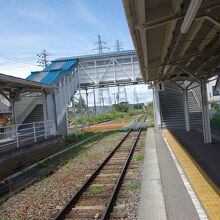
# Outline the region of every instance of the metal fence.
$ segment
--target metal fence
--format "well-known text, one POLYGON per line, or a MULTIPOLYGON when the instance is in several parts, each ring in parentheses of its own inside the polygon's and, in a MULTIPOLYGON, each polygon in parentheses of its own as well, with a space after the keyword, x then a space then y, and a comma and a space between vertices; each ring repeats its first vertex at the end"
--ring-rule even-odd
POLYGON ((55 122, 52 120, 46 120, 48 121, 43 121, 30 123, 22 124, 17 124, 10 126, 0 127, 0 148, 7 148, 7 147, 11 148, 16 147, 16 148, 36 142, 47 138, 56 135, 56 129, 55 122))

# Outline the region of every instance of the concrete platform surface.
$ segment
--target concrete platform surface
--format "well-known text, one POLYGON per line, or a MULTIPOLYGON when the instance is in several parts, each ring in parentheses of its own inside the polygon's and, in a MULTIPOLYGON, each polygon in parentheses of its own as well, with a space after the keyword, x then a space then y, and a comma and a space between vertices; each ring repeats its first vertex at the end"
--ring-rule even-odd
POLYGON ((147 132, 146 140, 145 153, 144 167, 142 184, 141 189, 141 196, 139 214, 139 219, 142 220, 148 219, 153 220, 165 220, 167 219, 166 214, 165 206, 162 189, 160 174, 155 143, 154 137, 154 133, 152 128, 150 128, 147 132))
POLYGON ((150 128, 147 131, 145 151, 145 156, 143 176, 141 191, 141 195, 139 215, 139 220, 144 220, 148 219, 153 220, 198 220, 200 219, 198 215, 194 205, 183 182, 172 157, 164 140, 161 130, 150 128))

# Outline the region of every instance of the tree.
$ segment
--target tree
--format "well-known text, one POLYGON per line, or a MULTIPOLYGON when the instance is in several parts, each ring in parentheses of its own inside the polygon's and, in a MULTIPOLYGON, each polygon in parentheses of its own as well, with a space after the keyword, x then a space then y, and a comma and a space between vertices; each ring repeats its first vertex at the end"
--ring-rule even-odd
POLYGON ((77 112, 81 112, 82 110, 86 108, 86 104, 85 101, 81 95, 80 94, 78 101, 75 106, 76 106, 77 112))
POLYGON ((115 106, 115 110, 119 112, 128 112, 128 108, 129 110, 128 105, 129 104, 116 104, 115 106))
POLYGON ((146 105, 146 110, 148 118, 153 119, 154 117, 153 104, 152 100, 151 102, 148 102, 144 105, 146 105))

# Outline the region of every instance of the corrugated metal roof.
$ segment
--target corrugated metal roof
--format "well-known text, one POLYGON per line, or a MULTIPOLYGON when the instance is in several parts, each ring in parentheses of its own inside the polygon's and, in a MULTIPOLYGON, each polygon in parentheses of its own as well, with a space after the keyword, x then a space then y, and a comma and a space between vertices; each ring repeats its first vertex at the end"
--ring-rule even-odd
POLYGON ((32 72, 31 75, 30 75, 25 79, 30 80, 34 80, 32 79, 36 77, 38 73, 36 72, 32 72))
POLYGON ((39 71, 31 72, 31 75, 30 75, 25 79, 38 82, 45 84, 51 85, 52 84, 54 85, 58 83, 61 78, 66 74, 68 74, 68 70, 70 70, 76 66, 78 60, 76 59, 68 61, 52 61, 52 63, 41 71, 39 71))
POLYGON ((44 84, 54 84, 54 79, 55 81, 56 77, 58 77, 61 72, 62 71, 51 71, 46 74, 46 75, 40 82, 44 84))
POLYGON ((59 58, 53 61, 65 61, 77 59, 89 59, 102 58, 114 56, 132 55, 134 55, 136 54, 135 50, 123 50, 125 51, 113 52, 98 54, 93 54, 85 55, 75 56, 71 57, 59 58))
POLYGON ((64 61, 66 60, 60 61, 55 60, 43 70, 46 70, 44 71, 59 70, 67 70, 71 68, 71 67, 77 63, 77 59, 73 59, 75 60, 70 60, 64 61))

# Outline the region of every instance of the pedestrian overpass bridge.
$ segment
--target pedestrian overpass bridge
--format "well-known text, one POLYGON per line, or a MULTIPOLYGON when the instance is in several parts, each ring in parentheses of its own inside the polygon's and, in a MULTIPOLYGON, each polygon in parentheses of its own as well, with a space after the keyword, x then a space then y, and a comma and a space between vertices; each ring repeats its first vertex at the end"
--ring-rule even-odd
MULTIPOLYGON (((114 52, 81 56, 69 57, 57 59, 51 62, 51 64, 41 71, 33 72, 27 78, 27 80, 35 81, 44 84, 57 86, 54 93, 44 94, 43 99, 42 108, 44 108, 44 119, 49 120, 55 120, 59 133, 67 134, 67 108, 74 99, 74 94, 80 89, 87 89, 93 87, 103 87, 112 85, 131 84, 144 83, 140 74, 138 61, 134 50, 128 50, 126 51, 114 52)), ((37 98, 33 98, 29 100, 32 104, 37 98)), ((37 105, 31 104, 33 111, 37 105)))
MULTIPOLYGON (((136 54, 134 50, 113 52, 61 58, 55 60, 49 65, 41 71, 34 71, 24 80, 20 79, 19 84, 13 84, 17 78, 11 77, 7 77, 7 80, 3 82, 7 87, 1 89, 3 94, 10 102, 12 107, 14 120, 18 126, 10 129, 13 130, 18 129, 24 128, 25 124, 29 124, 30 128, 25 129, 32 129, 32 128, 40 130, 36 126, 38 122, 41 127, 44 127, 45 132, 41 132, 40 136, 46 137, 50 134, 49 130, 52 130, 52 135, 55 135, 54 126, 52 126, 51 121, 55 123, 57 133, 63 135, 67 134, 68 129, 67 120, 67 108, 73 100, 76 92, 81 89, 86 89, 93 87, 99 88, 100 87, 124 85, 136 84, 143 83, 136 54), (47 122, 48 125, 44 124, 43 122, 47 122), (33 84, 37 87, 31 86, 33 84)), ((31 137, 29 135, 27 138, 37 140, 36 134, 31 137)))

